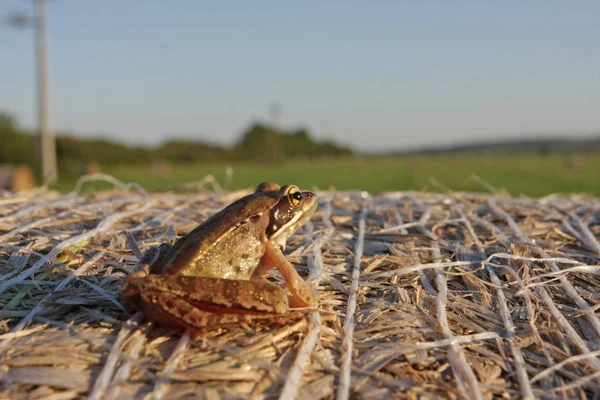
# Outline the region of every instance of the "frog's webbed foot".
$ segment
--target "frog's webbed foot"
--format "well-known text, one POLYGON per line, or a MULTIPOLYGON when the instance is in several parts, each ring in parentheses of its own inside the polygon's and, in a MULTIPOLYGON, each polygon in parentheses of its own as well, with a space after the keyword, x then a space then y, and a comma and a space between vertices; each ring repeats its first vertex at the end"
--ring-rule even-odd
POLYGON ((282 275, 286 285, 292 295, 290 302, 290 306, 295 308, 310 307, 316 305, 316 301, 313 292, 311 288, 298 273, 294 267, 276 244, 268 243, 266 247, 265 254, 261 260, 261 265, 268 265, 276 267, 282 275))

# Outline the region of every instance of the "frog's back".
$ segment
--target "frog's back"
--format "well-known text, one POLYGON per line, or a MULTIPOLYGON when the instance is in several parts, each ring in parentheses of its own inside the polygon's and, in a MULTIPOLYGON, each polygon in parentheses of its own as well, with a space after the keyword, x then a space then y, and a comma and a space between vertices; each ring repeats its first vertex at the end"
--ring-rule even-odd
POLYGON ((243 279, 252 263, 257 263, 260 249, 269 220, 268 213, 278 200, 274 196, 265 194, 259 195, 251 194, 232 203, 209 218, 176 242, 166 261, 166 274, 178 273, 185 275, 195 275, 225 277, 238 274, 243 279))

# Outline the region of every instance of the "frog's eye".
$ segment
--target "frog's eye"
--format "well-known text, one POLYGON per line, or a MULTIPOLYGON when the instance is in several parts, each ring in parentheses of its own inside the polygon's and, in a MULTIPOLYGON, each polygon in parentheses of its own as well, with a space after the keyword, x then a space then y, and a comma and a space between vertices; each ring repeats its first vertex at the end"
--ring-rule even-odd
POLYGON ((290 202, 294 207, 298 207, 300 204, 303 198, 302 192, 296 187, 292 187, 289 191, 288 194, 288 198, 290 202))

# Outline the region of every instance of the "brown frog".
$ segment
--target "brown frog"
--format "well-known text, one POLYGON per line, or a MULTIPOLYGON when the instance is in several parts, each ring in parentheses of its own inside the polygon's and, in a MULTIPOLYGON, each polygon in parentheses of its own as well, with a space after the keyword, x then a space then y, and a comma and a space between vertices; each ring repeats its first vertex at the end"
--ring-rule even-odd
POLYGON ((288 315, 291 307, 310 307, 316 304, 312 291, 283 253, 286 241, 298 228, 308 221, 317 209, 317 198, 313 192, 300 190, 294 185, 279 186, 275 183, 268 182, 259 184, 254 192, 234 202, 215 214, 172 245, 166 244, 149 249, 139 261, 136 271, 126 278, 121 287, 121 295, 128 304, 142 311, 151 319, 168 325, 196 330, 235 323, 252 318, 263 318, 288 315), (279 270, 291 295, 289 299, 285 289, 260 277, 274 267, 279 270))

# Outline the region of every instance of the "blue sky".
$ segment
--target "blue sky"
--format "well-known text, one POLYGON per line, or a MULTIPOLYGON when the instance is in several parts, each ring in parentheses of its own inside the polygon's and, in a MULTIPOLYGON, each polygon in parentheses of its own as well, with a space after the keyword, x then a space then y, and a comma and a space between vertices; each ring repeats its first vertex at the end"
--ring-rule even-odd
MULTIPOLYGON (((311 1, 105 0, 48 0, 54 128, 84 135, 107 135, 129 142, 155 144, 173 137, 193 137, 230 145, 251 121, 269 119, 269 104, 277 100, 282 107, 278 122, 285 127, 305 126, 319 138, 328 138, 366 150, 411 147, 567 132, 585 135, 600 133, 600 1, 583 1, 311 1)), ((27 128, 36 124, 33 35, 31 30, 19 30, 0 24, 0 109, 14 113, 27 128)), ((15 11, 32 13, 31 1, 1 0, 0 19, 15 11)))

